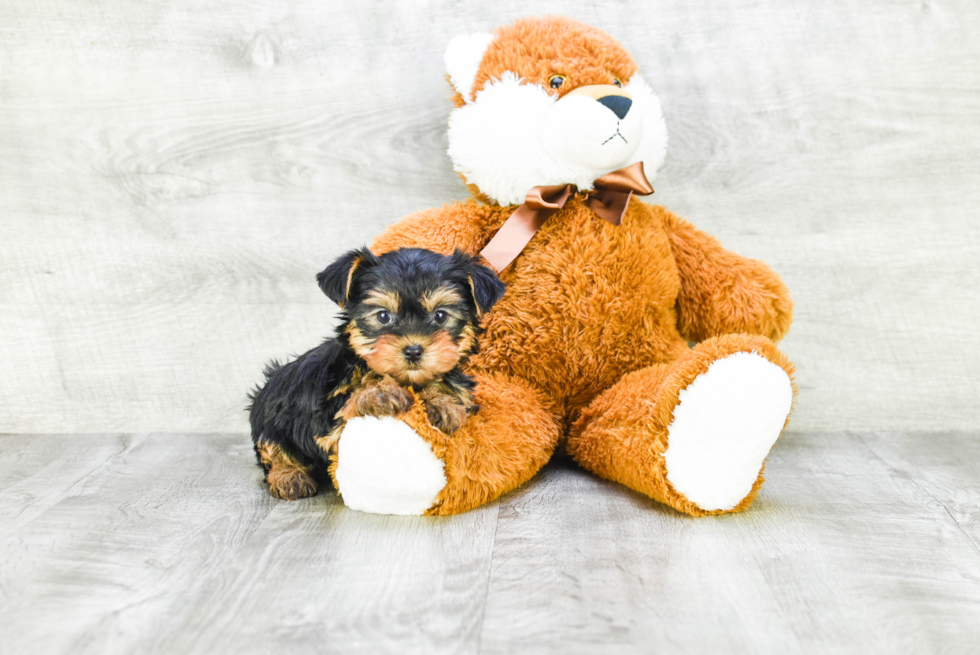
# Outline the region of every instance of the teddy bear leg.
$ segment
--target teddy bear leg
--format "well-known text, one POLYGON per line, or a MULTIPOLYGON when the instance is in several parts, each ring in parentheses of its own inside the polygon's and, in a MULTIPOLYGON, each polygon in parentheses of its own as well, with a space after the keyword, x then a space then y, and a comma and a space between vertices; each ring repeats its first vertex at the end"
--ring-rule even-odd
POLYGON ((645 494, 680 511, 694 516, 740 511, 749 505, 761 485, 765 458, 787 422, 795 392, 792 363, 769 340, 761 336, 738 334, 713 338, 699 344, 674 362, 642 369, 624 376, 619 382, 592 401, 574 425, 567 446, 569 453, 586 469, 645 494))
POLYGON ((332 445, 330 473, 346 505, 352 509, 381 514, 453 514, 469 510, 491 501, 528 480, 550 459, 559 437, 558 421, 546 408, 544 395, 525 382, 502 375, 476 374, 475 401, 481 408, 468 418, 461 428, 448 435, 429 425, 425 404, 417 400, 408 412, 398 417, 360 417, 350 419, 332 445))

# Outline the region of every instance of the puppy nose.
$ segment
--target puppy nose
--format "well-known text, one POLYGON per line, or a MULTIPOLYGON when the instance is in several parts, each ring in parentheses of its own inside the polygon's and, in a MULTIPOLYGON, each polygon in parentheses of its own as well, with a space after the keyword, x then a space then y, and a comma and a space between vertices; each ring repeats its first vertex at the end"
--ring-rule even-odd
POLYGON ((406 346, 403 350, 403 354, 408 361, 412 363, 418 362, 422 357, 424 351, 423 347, 417 344, 406 346))
POLYGON ((632 103, 632 99, 618 95, 610 95, 604 97, 598 98, 597 101, 609 109, 621 120, 627 115, 632 103))

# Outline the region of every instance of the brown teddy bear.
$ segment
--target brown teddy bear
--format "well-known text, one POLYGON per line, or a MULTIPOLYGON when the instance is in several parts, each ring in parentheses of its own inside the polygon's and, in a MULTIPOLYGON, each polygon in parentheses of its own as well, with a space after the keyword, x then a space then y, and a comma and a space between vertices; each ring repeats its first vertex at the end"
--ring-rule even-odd
POLYGON ((400 418, 356 418, 347 425, 334 452, 333 478, 347 506, 377 513, 452 514, 475 508, 528 481, 559 449, 586 469, 694 516, 739 511, 750 503, 760 486, 765 458, 786 424, 794 397, 793 366, 773 345, 790 327, 792 304, 786 287, 765 264, 726 251, 715 239, 662 208, 630 198, 653 191, 643 172, 653 173, 664 160, 667 136, 659 102, 623 46, 600 30, 564 17, 527 18, 489 33, 457 37, 447 47, 446 62, 457 105, 449 120, 449 156, 477 199, 411 215, 382 234, 372 246, 377 253, 407 246, 482 254, 507 284, 506 296, 483 318, 486 331, 469 370, 477 380, 476 401, 482 409, 451 437, 429 426, 420 403, 400 418))

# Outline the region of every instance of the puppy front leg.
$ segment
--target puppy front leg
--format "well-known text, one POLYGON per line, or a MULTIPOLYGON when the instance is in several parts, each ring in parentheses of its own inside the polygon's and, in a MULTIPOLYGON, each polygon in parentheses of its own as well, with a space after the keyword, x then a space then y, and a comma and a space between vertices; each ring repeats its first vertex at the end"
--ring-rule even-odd
POLYGON ((464 402, 457 397, 440 389, 436 386, 431 386, 424 389, 420 395, 420 399, 425 403, 428 420, 432 426, 447 434, 452 434, 460 428, 466 420, 469 414, 475 411, 477 407, 471 403, 464 402))
POLYGON ((365 380, 362 386, 351 395, 340 414, 345 421, 360 416, 396 416, 407 412, 414 403, 414 398, 408 390, 402 387, 390 376, 377 376, 365 380))

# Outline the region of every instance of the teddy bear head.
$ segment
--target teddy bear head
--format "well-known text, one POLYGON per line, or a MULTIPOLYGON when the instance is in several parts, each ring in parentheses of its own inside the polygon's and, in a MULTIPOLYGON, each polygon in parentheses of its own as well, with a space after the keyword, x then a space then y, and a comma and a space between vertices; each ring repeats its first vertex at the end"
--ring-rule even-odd
POLYGON ((594 180, 605 174, 642 161, 649 180, 665 159, 667 133, 659 100, 639 73, 635 62, 623 46, 599 29, 563 17, 525 18, 491 32, 456 36, 447 47, 445 61, 457 104, 449 119, 449 154, 455 169, 479 195, 500 205, 520 204, 533 186, 575 184, 582 190, 591 190, 594 180))

